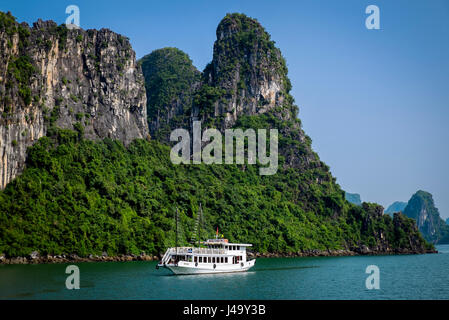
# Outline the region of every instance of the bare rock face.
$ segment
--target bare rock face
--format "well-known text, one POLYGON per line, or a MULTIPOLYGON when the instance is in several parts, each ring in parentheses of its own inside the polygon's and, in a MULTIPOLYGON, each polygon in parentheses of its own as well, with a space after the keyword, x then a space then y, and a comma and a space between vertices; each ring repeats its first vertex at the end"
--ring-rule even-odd
POLYGON ((206 90, 210 88, 221 88, 215 92, 215 101, 211 100, 213 106, 197 105, 197 115, 214 113, 210 116, 223 118, 222 128, 228 128, 234 125, 240 115, 250 115, 261 114, 278 107, 282 106, 291 86, 286 74, 287 70, 284 58, 271 40, 269 35, 257 21, 242 14, 228 14, 219 24, 216 31, 217 39, 214 45, 213 60, 206 68, 204 72, 205 86, 206 90))
POLYGON ((26 149, 43 136, 53 127, 78 130, 80 134, 89 139, 114 138, 127 144, 136 138, 147 138, 148 128, 146 116, 146 96, 143 76, 128 39, 107 29, 96 30, 68 29, 63 25, 59 26, 54 22, 38 20, 31 29, 26 23, 18 24, 11 15, 0 13, 0 188, 2 188, 23 170, 26 156, 26 149))

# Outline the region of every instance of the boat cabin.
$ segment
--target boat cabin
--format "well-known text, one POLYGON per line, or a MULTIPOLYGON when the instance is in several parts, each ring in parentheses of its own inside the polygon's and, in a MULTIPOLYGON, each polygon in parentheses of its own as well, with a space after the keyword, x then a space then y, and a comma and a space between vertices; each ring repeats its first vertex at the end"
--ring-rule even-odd
POLYGON ((170 255, 169 263, 178 263, 179 261, 192 262, 196 264, 235 264, 244 263, 247 261, 246 248, 253 246, 249 244, 229 243, 227 239, 209 239, 206 241, 200 243, 205 247, 183 247, 171 248, 169 253, 170 255))

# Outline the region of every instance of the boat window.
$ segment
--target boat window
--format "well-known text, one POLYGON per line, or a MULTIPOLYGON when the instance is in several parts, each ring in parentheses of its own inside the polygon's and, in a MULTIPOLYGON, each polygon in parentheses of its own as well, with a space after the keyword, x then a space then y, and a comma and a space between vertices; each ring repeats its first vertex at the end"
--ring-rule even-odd
POLYGON ((215 257, 212 258, 212 263, 215 263, 215 257))
POLYGON ((225 257, 225 263, 228 263, 228 257, 225 257))
POLYGON ((194 262, 197 262, 197 256, 194 257, 194 262))
POLYGON ((202 257, 199 257, 199 263, 202 263, 202 257))
POLYGON ((211 257, 208 257, 208 263, 211 263, 211 257))
POLYGON ((224 257, 221 257, 221 263, 224 263, 224 257))

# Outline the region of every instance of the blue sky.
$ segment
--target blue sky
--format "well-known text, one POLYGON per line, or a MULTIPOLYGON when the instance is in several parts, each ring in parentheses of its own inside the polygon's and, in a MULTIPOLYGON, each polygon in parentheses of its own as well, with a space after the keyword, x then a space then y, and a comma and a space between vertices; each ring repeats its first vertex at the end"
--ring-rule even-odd
POLYGON ((80 8, 82 28, 108 28, 129 37, 139 58, 155 49, 170 46, 177 47, 189 54, 195 65, 201 70, 211 59, 216 26, 227 12, 241 12, 258 19, 270 34, 286 58, 293 87, 292 93, 300 109, 300 117, 306 132, 312 139, 314 148, 331 169, 338 182, 346 191, 360 193, 363 201, 378 202, 386 207, 396 200, 407 201, 419 188, 431 192, 443 218, 449 217, 449 127, 447 123, 449 119, 449 0, 413 1, 400 0, 290 1, 199 1, 76 1, 8 1, 0 0, 0 10, 12 12, 20 21, 31 23, 40 18, 62 23, 66 20, 65 8, 73 3, 80 8), (380 8, 380 30, 366 30, 365 25, 365 8, 372 3, 380 8))

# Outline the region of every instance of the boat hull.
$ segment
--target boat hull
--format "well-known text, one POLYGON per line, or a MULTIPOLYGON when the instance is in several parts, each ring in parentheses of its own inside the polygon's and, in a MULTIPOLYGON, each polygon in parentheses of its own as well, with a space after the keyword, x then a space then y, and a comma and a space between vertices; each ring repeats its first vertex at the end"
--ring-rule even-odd
POLYGON ((242 263, 244 264, 235 264, 223 265, 217 264, 214 269, 213 264, 198 264, 196 267, 193 263, 183 262, 179 262, 178 265, 171 264, 163 266, 169 269, 173 274, 178 275, 184 275, 205 274, 228 273, 243 272, 247 271, 254 266, 256 260, 252 260, 242 263))

